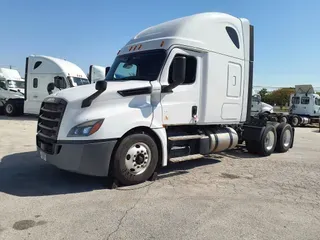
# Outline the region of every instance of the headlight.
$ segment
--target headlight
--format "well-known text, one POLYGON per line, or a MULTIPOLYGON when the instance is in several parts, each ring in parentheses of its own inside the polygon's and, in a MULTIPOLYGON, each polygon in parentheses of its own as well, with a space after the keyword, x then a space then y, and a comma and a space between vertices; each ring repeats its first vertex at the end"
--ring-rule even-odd
POLYGON ((67 136, 70 137, 74 137, 89 136, 93 134, 99 130, 104 120, 105 119, 96 119, 98 120, 93 120, 86 122, 80 124, 72 128, 69 132, 67 136))

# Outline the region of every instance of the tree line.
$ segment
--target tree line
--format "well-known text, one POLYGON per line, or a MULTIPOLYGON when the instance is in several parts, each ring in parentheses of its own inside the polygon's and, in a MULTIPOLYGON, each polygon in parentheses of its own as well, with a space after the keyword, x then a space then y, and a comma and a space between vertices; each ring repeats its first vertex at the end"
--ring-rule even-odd
MULTIPOLYGON (((285 107, 283 106, 288 106, 290 101, 290 95, 294 93, 295 93, 295 88, 282 88, 275 90, 271 92, 268 92, 266 88, 262 88, 259 92, 259 93, 261 97, 261 101, 267 103, 271 105, 275 105, 275 104, 281 108, 285 107)), ((318 92, 316 93, 320 95, 320 92, 318 92)))

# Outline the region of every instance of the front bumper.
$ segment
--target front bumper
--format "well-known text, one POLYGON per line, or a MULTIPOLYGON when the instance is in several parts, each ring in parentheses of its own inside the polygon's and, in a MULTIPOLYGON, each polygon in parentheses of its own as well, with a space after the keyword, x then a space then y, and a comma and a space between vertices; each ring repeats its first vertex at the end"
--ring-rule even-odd
POLYGON ((91 142, 87 141, 83 142, 84 141, 63 142, 63 141, 55 143, 47 143, 37 138, 37 149, 42 159, 55 166, 61 169, 82 174, 96 176, 108 176, 110 162, 111 160, 111 156, 117 140, 111 140, 91 142))

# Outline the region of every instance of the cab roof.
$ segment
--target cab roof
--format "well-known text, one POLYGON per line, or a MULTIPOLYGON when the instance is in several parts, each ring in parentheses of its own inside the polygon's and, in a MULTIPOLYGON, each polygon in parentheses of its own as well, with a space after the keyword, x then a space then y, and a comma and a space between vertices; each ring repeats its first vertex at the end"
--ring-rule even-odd
POLYGON ((163 48, 167 49, 174 44, 191 46, 209 51, 221 53, 244 59, 244 46, 243 29, 244 25, 250 26, 248 19, 237 18, 228 14, 216 12, 207 12, 205 13, 200 13, 172 20, 150 27, 140 32, 130 40, 120 52, 123 54, 128 53, 131 46, 141 44, 141 50, 145 50, 155 48, 163 48), (164 43, 162 47, 160 46, 159 41, 164 43))
POLYGON ((85 73, 84 73, 82 69, 75 64, 69 61, 62 59, 49 56, 41 55, 32 55, 30 56, 29 57, 29 61, 32 65, 30 69, 35 73, 60 73, 62 72, 67 74, 71 76, 78 76, 83 78, 87 78, 85 73))
POLYGON ((0 68, 0 77, 3 78, 7 79, 8 80, 22 80, 22 79, 18 71, 14 69, 6 68, 0 68))

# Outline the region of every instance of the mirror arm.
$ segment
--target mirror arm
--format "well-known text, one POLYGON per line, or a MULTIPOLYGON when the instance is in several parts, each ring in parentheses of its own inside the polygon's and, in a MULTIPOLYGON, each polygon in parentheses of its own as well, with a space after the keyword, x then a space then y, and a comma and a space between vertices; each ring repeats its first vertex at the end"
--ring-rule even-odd
POLYGON ((170 85, 162 85, 161 88, 161 93, 171 93, 174 91, 172 89, 174 88, 170 85))

